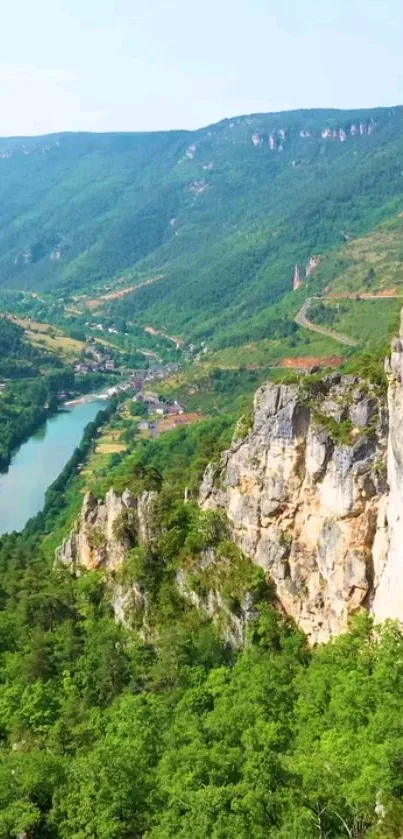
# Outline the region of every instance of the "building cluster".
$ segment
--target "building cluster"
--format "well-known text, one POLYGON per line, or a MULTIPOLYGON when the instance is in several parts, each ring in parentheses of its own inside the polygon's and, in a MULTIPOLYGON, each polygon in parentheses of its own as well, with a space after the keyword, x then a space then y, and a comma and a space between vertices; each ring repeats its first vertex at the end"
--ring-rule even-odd
POLYGON ((119 372, 115 360, 111 356, 104 352, 102 352, 91 344, 87 344, 85 352, 84 359, 76 364, 74 368, 75 373, 84 374, 91 372, 119 372))

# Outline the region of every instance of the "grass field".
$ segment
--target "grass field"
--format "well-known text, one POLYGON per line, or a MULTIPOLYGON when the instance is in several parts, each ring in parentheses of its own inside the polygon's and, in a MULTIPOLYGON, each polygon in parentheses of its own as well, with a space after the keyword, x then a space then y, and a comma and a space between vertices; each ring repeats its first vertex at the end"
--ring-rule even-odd
POLYGON ((119 284, 121 282, 127 281, 127 278, 123 277, 119 280, 117 280, 114 289, 98 296, 99 297, 83 297, 81 301, 84 308, 89 309, 94 312, 104 305, 106 303, 117 300, 137 291, 142 288, 156 283, 165 278, 165 275, 157 275, 146 279, 141 282, 122 288, 119 284))
POLYGON ((336 251, 325 258, 318 273, 331 269, 333 274, 331 281, 331 293, 350 292, 374 292, 394 289, 398 293, 403 292, 403 216, 399 214, 367 235, 350 242, 341 250, 336 251))
POLYGON ((122 443, 120 434, 117 432, 112 432, 112 431, 102 436, 99 442, 96 447, 95 454, 112 454, 119 453, 126 450, 126 444, 122 443))
POLYGON ((61 335, 52 336, 47 334, 34 332, 27 330, 26 332, 27 336, 33 345, 41 346, 68 359, 78 358, 85 347, 85 343, 69 337, 61 335))
POLYGON ((285 358, 300 357, 304 355, 322 357, 340 354, 340 344, 330 338, 312 333, 304 329, 299 329, 295 336, 290 340, 265 340, 258 342, 250 343, 238 348, 230 347, 226 349, 217 351, 208 356, 203 366, 209 368, 218 367, 235 370, 241 367, 248 367, 252 369, 261 369, 272 366, 277 366, 285 358))
POLYGON ((37 333, 44 333, 52 328, 50 324, 45 322, 39 322, 28 318, 26 319, 15 316, 11 316, 10 319, 26 330, 37 333))
POLYGON ((87 490, 90 484, 96 476, 102 474, 108 469, 112 456, 127 450, 127 446, 122 439, 122 429, 118 427, 119 423, 119 419, 115 417, 108 426, 105 426, 96 443, 95 449, 86 462, 81 473, 84 479, 85 484, 84 489, 87 490))
POLYGON ((51 324, 13 316, 9 318, 23 328, 28 339, 34 346, 40 346, 65 358, 71 360, 79 357, 82 352, 85 348, 85 342, 71 338, 57 331, 51 324))
POLYGON ((359 341, 361 346, 369 349, 376 346, 389 341, 394 334, 398 332, 400 313, 402 306, 402 300, 385 298, 381 300, 361 300, 323 301, 325 308, 333 314, 331 328, 342 332, 348 336, 359 341))

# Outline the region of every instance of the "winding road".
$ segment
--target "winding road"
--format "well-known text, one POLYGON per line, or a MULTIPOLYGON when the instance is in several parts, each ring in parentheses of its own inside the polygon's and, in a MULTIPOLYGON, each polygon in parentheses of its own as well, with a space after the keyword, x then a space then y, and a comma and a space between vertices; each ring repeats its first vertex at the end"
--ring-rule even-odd
POLYGON ((340 299, 367 300, 380 300, 403 299, 403 295, 395 293, 395 290, 387 291, 380 293, 372 293, 368 292, 358 293, 347 293, 338 295, 318 296, 314 296, 307 298, 295 317, 295 321, 298 325, 317 333, 321 334, 345 345, 353 347, 358 346, 359 342, 341 333, 315 323, 309 320, 308 313, 313 301, 319 300, 323 302, 340 299))
POLYGON ((295 317, 295 321, 298 325, 325 336, 329 337, 338 342, 352 347, 357 346, 358 342, 341 333, 319 325, 314 323, 308 319, 307 314, 313 301, 316 300, 324 300, 327 298, 313 297, 308 297, 295 317))

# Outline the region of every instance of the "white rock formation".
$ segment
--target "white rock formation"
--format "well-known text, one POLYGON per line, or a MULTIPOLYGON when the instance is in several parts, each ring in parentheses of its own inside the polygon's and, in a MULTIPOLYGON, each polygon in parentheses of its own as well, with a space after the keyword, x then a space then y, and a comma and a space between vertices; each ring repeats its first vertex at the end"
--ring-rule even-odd
POLYGON ((84 569, 88 570, 99 569, 114 571, 121 568, 126 559, 133 541, 143 544, 148 543, 150 539, 152 512, 155 496, 154 492, 145 492, 138 499, 127 490, 118 496, 112 487, 107 493, 104 501, 100 501, 91 493, 86 493, 79 518, 74 528, 57 552, 57 559, 74 570, 84 569), (134 535, 132 540, 130 534, 134 535))
POLYGON ((230 521, 233 539, 250 558, 267 571, 276 585, 278 597, 285 611, 293 617, 313 642, 323 642, 347 628, 350 616, 361 606, 370 607, 376 593, 374 589, 374 559, 382 569, 388 558, 380 531, 387 487, 377 467, 385 456, 386 442, 381 406, 372 394, 365 394, 356 379, 334 375, 317 384, 318 392, 307 401, 303 399, 297 386, 266 385, 257 392, 255 399, 253 428, 245 440, 235 440, 229 451, 223 456, 221 465, 207 470, 201 489, 200 502, 205 509, 224 508, 230 521), (348 419, 352 438, 348 445, 333 439, 339 423, 348 419))
MULTIPOLYGON (((232 539, 274 582, 279 603, 307 634, 312 643, 325 641, 348 628, 350 617, 360 608, 368 609, 378 622, 388 618, 403 619, 403 324, 400 337, 394 341, 387 364, 388 398, 378 387, 356 377, 335 373, 322 379, 302 380, 302 385, 265 384, 255 396, 252 428, 244 439, 235 436, 230 449, 222 455, 221 462, 207 467, 200 491, 200 506, 206 510, 223 510, 228 518, 232 539)), ((95 569, 114 572, 123 565, 133 544, 151 544, 154 536, 153 516, 156 493, 143 493, 138 499, 126 490, 120 497, 111 488, 103 502, 88 493, 76 526, 57 553, 60 560, 74 570, 95 569)), ((128 605, 133 604, 146 614, 147 596, 135 583, 129 590, 116 584, 112 598, 117 619, 124 621, 128 605)), ((208 592, 205 603, 190 588, 185 571, 178 569, 178 590, 213 617, 217 611, 225 612, 219 591, 208 592)), ((229 642, 242 643, 253 604, 247 597, 239 620, 228 614, 229 642)), ((205 559, 214 563, 214 554, 205 559)))

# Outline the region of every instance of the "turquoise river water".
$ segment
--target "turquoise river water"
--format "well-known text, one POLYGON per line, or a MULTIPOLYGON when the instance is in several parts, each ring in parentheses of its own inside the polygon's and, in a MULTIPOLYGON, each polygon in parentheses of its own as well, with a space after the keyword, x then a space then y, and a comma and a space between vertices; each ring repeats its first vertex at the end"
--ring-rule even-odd
POLYGON ((60 413, 48 419, 45 424, 20 447, 12 459, 8 472, 0 475, 0 534, 22 529, 28 520, 43 508, 46 490, 60 473, 80 442, 85 426, 94 419, 98 412, 106 407, 106 400, 95 400, 72 406, 68 411, 60 413))

